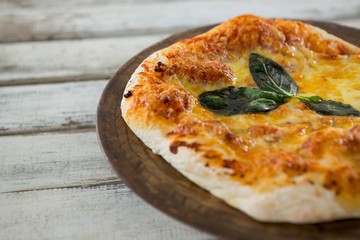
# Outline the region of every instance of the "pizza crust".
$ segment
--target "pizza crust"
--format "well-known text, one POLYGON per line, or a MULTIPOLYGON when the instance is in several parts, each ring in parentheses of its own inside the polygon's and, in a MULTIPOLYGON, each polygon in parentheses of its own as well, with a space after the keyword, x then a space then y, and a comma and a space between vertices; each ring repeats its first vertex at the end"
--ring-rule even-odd
POLYGON ((341 206, 335 199, 334 192, 326 189, 323 186, 311 184, 305 181, 300 181, 295 185, 280 188, 270 192, 257 192, 248 187, 232 181, 227 177, 219 177, 218 172, 208 168, 198 162, 202 156, 188 148, 180 148, 176 155, 169 151, 170 141, 164 137, 160 130, 156 130, 142 129, 141 126, 137 126, 132 124, 135 134, 156 154, 160 155, 176 169, 186 177, 215 196, 223 200, 234 208, 239 209, 248 215, 260 221, 300 223, 314 223, 354 217, 360 217, 360 211, 348 211, 341 206), (185 158, 190 161, 184 161, 185 158))
MULTIPOLYGON (((261 191, 236 181, 232 180, 229 174, 223 174, 230 169, 218 168, 210 168, 204 165, 202 153, 186 146, 178 147, 175 154, 169 146, 173 145, 173 140, 166 134, 175 128, 177 124, 171 123, 160 123, 164 126, 159 126, 158 122, 151 120, 155 116, 148 117, 148 113, 144 113, 145 118, 149 117, 149 120, 143 119, 136 114, 130 113, 133 107, 131 98, 123 98, 121 105, 122 115, 126 122, 134 133, 156 154, 160 155, 176 169, 186 177, 198 185, 224 201, 235 208, 260 221, 300 223, 312 223, 328 221, 347 218, 356 218, 360 217, 360 208, 345 208, 337 199, 336 193, 332 190, 327 188, 321 183, 309 181, 301 176, 295 179, 292 185, 279 186, 268 191, 261 191)), ((128 83, 124 93, 133 91, 143 77, 142 73, 147 71, 144 67, 144 63, 150 63, 154 64, 161 61, 164 65, 168 64, 167 54, 175 46, 171 46, 150 55, 139 67, 134 73, 128 83)), ((326 38, 342 42, 350 49, 355 52, 359 52, 358 48, 339 39, 314 26, 313 30, 320 33, 326 38)))

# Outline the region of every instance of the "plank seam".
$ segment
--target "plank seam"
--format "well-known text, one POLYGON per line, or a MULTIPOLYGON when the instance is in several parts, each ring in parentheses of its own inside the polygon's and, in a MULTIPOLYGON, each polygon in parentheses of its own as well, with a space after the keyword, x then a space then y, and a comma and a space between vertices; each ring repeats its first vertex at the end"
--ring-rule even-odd
POLYGON ((126 186, 124 182, 123 181, 116 177, 112 177, 105 180, 97 182, 98 183, 81 184, 77 184, 65 186, 57 187, 48 187, 40 188, 26 189, 10 191, 1 192, 1 194, 16 193, 20 193, 36 191, 56 190, 63 189, 84 189, 95 188, 104 186, 119 185, 122 187, 126 186))
POLYGON ((83 126, 78 126, 66 128, 58 128, 46 129, 40 130, 42 129, 32 130, 22 130, 4 131, 5 129, 0 129, 5 132, 0 132, 0 137, 10 136, 27 135, 35 135, 45 133, 73 133, 88 132, 92 132, 96 130, 95 125, 81 125, 83 126))
MULTIPOLYGON (((6 80, 0 81, 0 87, 17 86, 37 85, 44 84, 66 83, 73 82, 97 81, 102 81, 111 79, 112 74, 103 74, 105 75, 91 76, 81 75, 74 77, 75 76, 55 77, 40 78, 28 79, 16 79, 6 80)), ((115 74, 116 70, 114 70, 115 74)))

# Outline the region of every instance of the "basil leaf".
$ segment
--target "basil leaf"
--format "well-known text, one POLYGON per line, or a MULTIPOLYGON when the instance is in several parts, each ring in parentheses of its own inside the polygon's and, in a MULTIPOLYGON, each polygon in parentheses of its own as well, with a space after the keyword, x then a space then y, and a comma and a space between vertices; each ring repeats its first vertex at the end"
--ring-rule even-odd
POLYGON ((247 107, 247 113, 251 113, 264 112, 272 110, 278 107, 279 105, 278 103, 271 99, 261 98, 253 100, 252 100, 247 107))
POLYGON ((229 105, 229 104, 226 100, 226 99, 217 95, 212 95, 208 94, 210 95, 203 96, 201 100, 203 104, 203 105, 208 106, 212 109, 217 110, 226 109, 229 105))
POLYGON ((306 104, 309 108, 320 114, 326 115, 347 116, 360 116, 360 111, 359 111, 351 106, 351 105, 338 102, 330 100, 316 101, 301 99, 302 102, 306 104))
POLYGON ((326 115, 349 116, 356 116, 360 117, 360 111, 347 104, 330 100, 324 100, 319 96, 311 96, 309 97, 297 95, 298 87, 296 83, 279 64, 256 53, 251 53, 249 60, 249 68, 255 82, 260 89, 243 87, 237 88, 231 86, 223 89, 212 91, 202 93, 199 97, 201 105, 211 111, 217 114, 228 115, 266 112, 274 109, 285 102, 289 98, 294 98, 298 99, 307 105, 311 109, 320 114, 326 115))
POLYGON ((200 104, 207 109, 217 114, 226 115, 242 114, 257 113, 266 112, 277 108, 280 104, 284 102, 284 97, 275 93, 270 92, 252 88, 247 88, 243 87, 241 88, 229 87, 223 89, 212 91, 205 92, 199 95, 200 104))
POLYGON ((285 103, 286 96, 278 94, 274 92, 266 91, 259 89, 242 87, 237 89, 239 91, 245 96, 252 99, 258 99, 260 98, 271 99, 279 103, 285 103))
POLYGON ((273 61, 260 55, 255 53, 251 53, 249 60, 249 66, 251 74, 255 82, 259 88, 268 91, 270 91, 290 97, 297 94, 298 88, 296 83, 287 73, 280 65, 273 61))

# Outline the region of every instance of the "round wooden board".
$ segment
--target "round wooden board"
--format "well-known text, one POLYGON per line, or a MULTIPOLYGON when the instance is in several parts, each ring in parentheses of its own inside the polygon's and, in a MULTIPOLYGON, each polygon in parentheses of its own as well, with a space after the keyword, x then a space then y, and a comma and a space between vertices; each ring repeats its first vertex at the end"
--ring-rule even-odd
MULTIPOLYGON (((119 69, 106 86, 99 103, 97 115, 97 129, 99 138, 104 151, 115 172, 121 177, 132 190, 149 203, 169 215, 190 225, 225 238, 236 239, 321 239, 360 239, 360 220, 354 220, 338 221, 330 223, 299 225, 281 223, 277 224, 271 223, 263 223, 256 221, 239 211, 231 207, 201 188, 189 181, 168 164, 162 157, 154 154, 131 131, 121 117, 120 104, 126 84, 133 72, 144 59, 152 53, 182 39, 194 36, 210 29, 214 26, 205 26, 174 35, 146 49, 135 56, 119 69)), ((322 28, 333 34, 360 47, 360 30, 325 22, 309 21, 309 23, 322 28)))

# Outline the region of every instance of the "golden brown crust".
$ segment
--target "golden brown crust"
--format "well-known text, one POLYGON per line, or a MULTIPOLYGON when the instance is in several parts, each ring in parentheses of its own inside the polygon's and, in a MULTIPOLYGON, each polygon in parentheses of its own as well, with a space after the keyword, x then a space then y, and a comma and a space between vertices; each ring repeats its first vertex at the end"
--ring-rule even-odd
POLYGON ((209 33, 185 40, 178 44, 183 47, 177 49, 176 53, 185 56, 185 52, 200 60, 212 60, 216 59, 223 60, 226 58, 231 59, 244 52, 250 52, 260 47, 275 52, 287 51, 288 46, 303 47, 315 52, 331 56, 344 55, 360 54, 359 49, 339 39, 329 39, 329 36, 317 31, 314 31, 314 27, 301 22, 280 19, 272 20, 251 15, 242 15, 244 16, 234 18, 219 26, 214 29, 209 33))

